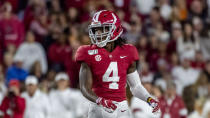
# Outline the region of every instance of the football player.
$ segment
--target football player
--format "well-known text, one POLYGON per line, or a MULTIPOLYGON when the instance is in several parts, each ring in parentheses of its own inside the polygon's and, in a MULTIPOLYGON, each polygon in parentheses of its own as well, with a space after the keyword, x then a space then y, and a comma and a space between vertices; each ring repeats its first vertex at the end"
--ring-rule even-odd
POLYGON ((159 104, 146 90, 142 85, 140 79, 139 75, 136 68, 136 63, 139 59, 137 49, 133 45, 125 44, 125 40, 120 37, 123 32, 120 20, 116 14, 111 11, 106 10, 102 10, 95 13, 89 26, 89 36, 91 40, 92 44, 79 47, 76 53, 76 61, 81 63, 80 74, 79 73, 80 88, 83 94, 88 100, 92 101, 92 105, 91 103, 88 116, 90 118, 127 118, 131 117, 126 99, 126 83, 128 83, 131 91, 134 96, 148 103, 153 108, 153 112, 158 112, 159 108, 159 104))

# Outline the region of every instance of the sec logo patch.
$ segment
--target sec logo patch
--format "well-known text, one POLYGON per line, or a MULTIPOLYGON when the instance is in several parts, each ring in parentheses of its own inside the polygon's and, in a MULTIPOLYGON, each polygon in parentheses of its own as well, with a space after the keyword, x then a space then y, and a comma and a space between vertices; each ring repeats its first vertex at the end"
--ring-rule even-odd
POLYGON ((101 55, 96 55, 95 58, 96 61, 101 61, 102 57, 101 59, 101 55))

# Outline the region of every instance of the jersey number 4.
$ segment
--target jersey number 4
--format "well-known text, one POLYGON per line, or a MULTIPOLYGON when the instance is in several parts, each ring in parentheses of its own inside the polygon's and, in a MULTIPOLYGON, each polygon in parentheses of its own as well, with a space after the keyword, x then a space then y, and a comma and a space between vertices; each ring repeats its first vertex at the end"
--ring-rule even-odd
POLYGON ((103 82, 113 82, 109 84, 109 89, 118 89, 119 87, 118 83, 116 82, 119 82, 120 77, 118 75, 118 69, 117 62, 111 62, 109 65, 109 66, 106 71, 104 75, 103 76, 103 82), (111 75, 112 73, 112 77, 111 75))

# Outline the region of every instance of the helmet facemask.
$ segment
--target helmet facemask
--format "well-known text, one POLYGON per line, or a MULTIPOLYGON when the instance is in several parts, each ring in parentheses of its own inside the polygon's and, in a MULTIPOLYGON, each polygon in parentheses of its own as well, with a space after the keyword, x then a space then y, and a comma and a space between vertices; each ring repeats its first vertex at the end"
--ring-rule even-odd
POLYGON ((110 23, 111 24, 101 24, 103 25, 99 24, 95 25, 94 23, 94 25, 90 25, 88 29, 89 29, 89 36, 91 40, 92 44, 94 44, 98 46, 98 47, 102 47, 106 46, 107 43, 113 41, 111 40, 110 40, 112 35, 112 31, 113 31, 115 27, 114 25, 110 23))

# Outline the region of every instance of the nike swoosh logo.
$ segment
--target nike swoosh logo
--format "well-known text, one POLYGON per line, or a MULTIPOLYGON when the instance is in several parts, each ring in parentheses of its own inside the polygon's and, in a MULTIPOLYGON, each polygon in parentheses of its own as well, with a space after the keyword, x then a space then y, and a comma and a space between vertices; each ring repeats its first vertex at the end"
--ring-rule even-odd
POLYGON ((126 57, 128 56, 120 56, 121 59, 126 57))

